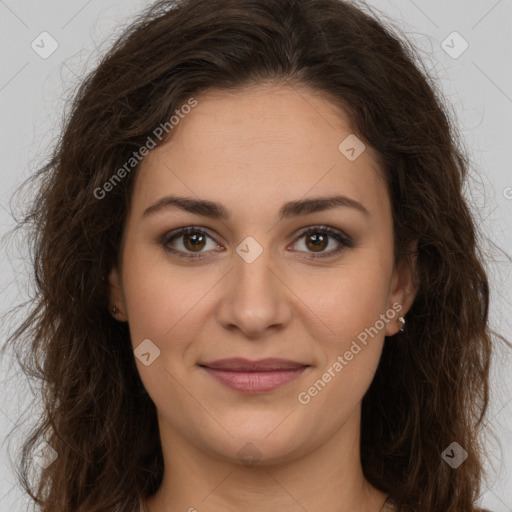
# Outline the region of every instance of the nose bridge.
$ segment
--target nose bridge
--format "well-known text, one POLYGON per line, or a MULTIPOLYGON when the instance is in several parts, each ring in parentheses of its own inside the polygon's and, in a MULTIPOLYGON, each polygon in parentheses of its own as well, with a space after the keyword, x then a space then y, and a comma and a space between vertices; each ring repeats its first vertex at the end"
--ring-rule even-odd
POLYGON ((235 266, 234 273, 235 285, 234 290, 239 301, 254 301, 255 307, 261 308, 263 305, 263 300, 270 302, 275 300, 275 292, 273 282, 275 278, 272 268, 272 262, 271 251, 269 247, 263 247, 253 236, 248 236, 237 246, 236 251, 238 258, 235 258, 235 266))
POLYGON ((266 248, 265 250, 258 251, 256 248, 245 243, 237 248, 237 252, 239 257, 235 259, 235 277, 237 284, 235 288, 245 293, 257 294, 265 288, 270 288, 273 275, 271 261, 270 249, 266 248))
POLYGON ((254 336, 263 331, 268 327, 283 323, 287 317, 285 313, 287 308, 284 303, 285 295, 281 289, 282 283, 276 276, 271 251, 268 247, 264 247, 254 237, 247 237, 237 246, 234 261, 234 267, 229 277, 231 281, 222 300, 219 320, 225 325, 235 325, 249 336, 254 336))

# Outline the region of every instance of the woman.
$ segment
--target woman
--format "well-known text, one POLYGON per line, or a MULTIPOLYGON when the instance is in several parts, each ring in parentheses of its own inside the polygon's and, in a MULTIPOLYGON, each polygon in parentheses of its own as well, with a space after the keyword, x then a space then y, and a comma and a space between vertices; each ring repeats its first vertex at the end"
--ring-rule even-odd
POLYGON ((479 428, 487 407, 491 340, 488 325, 489 288, 478 250, 474 223, 462 192, 468 164, 442 102, 426 74, 419 69, 413 49, 374 17, 348 2, 336 0, 187 0, 158 2, 127 29, 79 89, 61 139, 49 163, 40 171, 40 194, 24 223, 34 228, 35 276, 39 291, 32 314, 12 337, 12 341, 31 340, 24 368, 43 378, 44 415, 25 447, 22 469, 27 490, 44 512, 269 510, 346 512, 475 510, 482 474, 479 428), (42 454, 42 469, 33 487, 28 476, 34 447, 42 454))

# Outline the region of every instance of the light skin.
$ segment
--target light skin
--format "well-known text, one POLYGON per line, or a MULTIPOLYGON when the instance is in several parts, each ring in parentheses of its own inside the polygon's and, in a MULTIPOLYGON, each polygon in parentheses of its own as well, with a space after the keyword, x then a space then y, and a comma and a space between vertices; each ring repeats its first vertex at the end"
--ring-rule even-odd
POLYGON ((148 367, 135 358, 141 379, 157 409, 165 467, 163 484, 147 502, 149 512, 216 512, 278 510, 293 512, 379 512, 387 496, 364 479, 359 452, 361 402, 376 370, 386 336, 392 336, 399 331, 398 312, 368 342, 307 404, 299 403, 298 394, 307 390, 348 350, 356 337, 399 302, 405 317, 416 292, 412 271, 408 265, 394 265, 392 212, 387 188, 369 146, 355 161, 350 161, 337 148, 352 131, 346 115, 325 97, 304 87, 265 84, 237 91, 209 91, 197 97, 198 105, 174 128, 173 139, 150 152, 138 172, 120 251, 119 265, 110 271, 110 298, 118 321, 128 321, 133 349, 148 338, 161 352, 148 367), (271 357, 287 359, 310 365, 298 378, 272 391, 248 395, 227 387, 211 377, 198 363, 232 357, 256 360, 271 357), (169 194, 221 203, 232 215, 227 219, 219 219, 169 206, 143 216, 145 210, 169 194), (342 195, 363 207, 347 205, 278 218, 284 203, 342 195), (165 251, 163 236, 187 225, 201 229, 192 243, 183 234, 166 244, 190 259, 165 251), (236 248, 250 235, 263 251, 251 264, 238 254, 236 248), (352 240, 352 246, 346 246, 322 231, 326 226, 352 240), (248 466, 242 458, 250 442, 258 464, 248 466), (312 235, 302 235, 310 227, 317 228, 312 235), (313 244, 322 234, 324 243, 313 244))

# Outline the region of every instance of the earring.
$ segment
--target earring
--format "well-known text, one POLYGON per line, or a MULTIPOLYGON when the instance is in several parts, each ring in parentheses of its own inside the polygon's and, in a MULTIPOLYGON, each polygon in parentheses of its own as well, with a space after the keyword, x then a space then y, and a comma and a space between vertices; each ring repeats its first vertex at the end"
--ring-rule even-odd
POLYGON ((114 305, 111 310, 114 315, 116 314, 118 310, 117 309, 114 305))
POLYGON ((401 332, 405 331, 405 322, 406 324, 404 317, 400 316, 399 318, 398 316, 398 321, 400 324, 401 325, 400 330, 401 332))

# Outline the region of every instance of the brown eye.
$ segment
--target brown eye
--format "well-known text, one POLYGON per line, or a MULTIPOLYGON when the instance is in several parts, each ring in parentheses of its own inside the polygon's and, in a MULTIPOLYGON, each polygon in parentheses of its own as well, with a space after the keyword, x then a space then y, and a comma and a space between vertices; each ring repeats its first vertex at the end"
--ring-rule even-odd
MULTIPOLYGON (((161 241, 161 243, 165 250, 184 258, 196 258, 203 257, 203 253, 208 252, 209 251, 204 250, 209 240, 213 240, 209 235, 202 230, 191 226, 179 230, 165 235, 161 241)), ((212 249, 216 249, 220 246, 212 242, 212 249)))
POLYGON ((323 251, 327 247, 328 243, 328 237, 322 234, 315 233, 311 234, 307 234, 306 239, 306 246, 314 252, 319 251, 323 251))
POLYGON ((195 251, 203 249, 205 244, 206 238, 204 234, 197 232, 193 234, 187 233, 183 235, 183 244, 187 250, 195 251))
POLYGON ((304 238, 306 248, 305 252, 310 253, 310 258, 326 258, 335 256, 344 249, 355 247, 352 239, 343 233, 328 227, 323 227, 319 226, 310 228, 299 236, 299 240, 304 238), (338 247, 328 251, 324 250, 332 245, 332 240, 334 240, 338 247))

